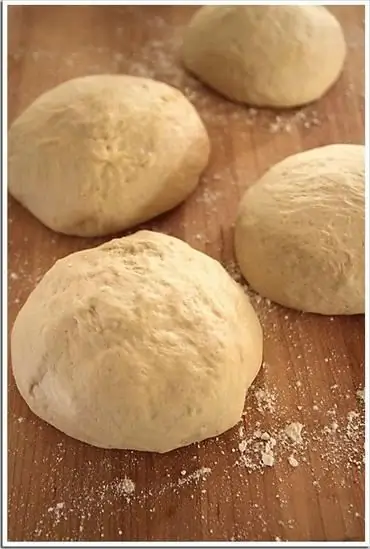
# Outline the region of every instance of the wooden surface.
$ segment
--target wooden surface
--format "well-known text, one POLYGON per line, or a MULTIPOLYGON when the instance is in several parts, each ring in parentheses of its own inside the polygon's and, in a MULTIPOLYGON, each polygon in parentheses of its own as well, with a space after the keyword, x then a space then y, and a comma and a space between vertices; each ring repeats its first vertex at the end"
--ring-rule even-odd
MULTIPOLYGON (((293 312, 254 297, 253 301, 265 330, 265 363, 246 399, 246 414, 239 426, 220 437, 163 456, 97 449, 68 438, 33 415, 22 400, 9 375, 9 539, 14 540, 232 540, 363 540, 364 532, 363 402, 356 393, 364 384, 364 316, 330 318, 293 312), (258 437, 266 431, 276 439, 273 467, 263 466, 260 459, 266 443, 258 437), (294 444, 283 432, 289 422, 303 423, 302 444, 294 444), (293 467, 287 460, 293 454, 300 465, 293 467), (128 494, 130 485, 125 478, 135 482, 135 492, 128 494)), ((348 46, 348 57, 342 78, 322 100, 299 111, 281 113, 251 110, 224 100, 184 73, 176 56, 182 29, 195 7, 9 7, 9 123, 43 91, 74 76, 96 73, 128 73, 158 78, 182 89, 198 109, 209 131, 212 144, 212 159, 197 191, 184 205, 145 226, 179 237, 221 261, 237 279, 239 274, 233 263, 232 226, 242 191, 270 166, 290 153, 333 142, 364 143, 364 7, 333 7, 344 27, 348 46)), ((59 236, 43 226, 10 198, 9 211, 9 327, 34 285, 57 258, 101 241, 59 236)))

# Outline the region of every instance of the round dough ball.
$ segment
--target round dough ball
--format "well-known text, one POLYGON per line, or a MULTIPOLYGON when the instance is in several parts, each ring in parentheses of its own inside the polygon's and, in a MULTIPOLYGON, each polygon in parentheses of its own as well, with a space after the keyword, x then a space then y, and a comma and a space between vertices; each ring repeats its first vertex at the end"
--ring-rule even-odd
POLYGON ((186 31, 183 46, 183 58, 185 66, 205 83, 230 99, 258 106, 281 107, 293 107, 311 102, 322 96, 339 77, 345 59, 346 47, 341 26, 332 14, 322 6, 276 5, 254 6, 207 6, 202 8, 195 14, 186 31))
POLYGON ((246 392, 257 374, 262 361, 262 334, 258 319, 247 297, 218 262, 192 248, 176 238, 148 231, 140 231, 134 235, 114 240, 99 247, 75 253, 58 261, 45 276, 30 296, 18 315, 13 329, 11 343, 13 370, 18 388, 33 412, 62 431, 75 438, 100 447, 164 452, 218 435, 235 425, 241 418, 246 392))
POLYGON ((364 201, 364 146, 338 144, 309 150, 289 157, 274 166, 254 185, 247 191, 241 203, 235 230, 235 248, 237 260, 243 274, 254 290, 263 296, 285 306, 304 311, 331 315, 364 313, 364 227, 365 214, 364 201))
POLYGON ((178 205, 195 189, 209 156, 209 140, 205 129, 195 109, 179 91, 163 83, 138 77, 117 75, 99 75, 79 78, 68 81, 43 94, 29 106, 13 124, 9 134, 9 192, 48 227, 62 233, 83 236, 99 236, 121 231, 158 215, 178 205))

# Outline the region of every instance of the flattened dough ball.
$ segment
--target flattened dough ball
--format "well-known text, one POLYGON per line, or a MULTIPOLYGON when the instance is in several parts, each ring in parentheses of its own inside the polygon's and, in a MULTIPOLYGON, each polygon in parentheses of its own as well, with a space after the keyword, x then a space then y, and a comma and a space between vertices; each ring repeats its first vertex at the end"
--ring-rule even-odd
POLYGON ((66 82, 43 94, 27 108, 13 124, 9 133, 9 192, 48 227, 62 233, 84 236, 99 236, 121 231, 158 215, 178 205, 194 190, 208 161, 209 141, 206 131, 195 109, 179 91, 163 83, 138 77, 117 75, 99 75, 78 78, 66 82))
POLYGON ((328 10, 321 6, 276 5, 262 6, 205 6, 195 13, 185 33, 183 48, 183 58, 185 66, 201 80, 229 99, 257 106, 278 107, 293 107, 311 102, 322 96, 339 77, 345 59, 346 45, 340 24, 328 10))
POLYGON ((192 248, 176 238, 148 231, 140 231, 134 235, 111 241, 99 247, 75 253, 60 260, 52 267, 32 293, 18 315, 12 333, 11 345, 13 370, 19 390, 33 412, 62 431, 75 438, 100 447, 164 452, 218 435, 237 424, 242 414, 246 392, 260 368, 262 356, 262 334, 258 319, 247 297, 218 262, 192 248))
POLYGON ((365 229, 364 180, 364 146, 337 144, 306 151, 289 157, 274 166, 255 184, 246 192, 239 209, 235 232, 235 252, 241 271, 254 290, 263 296, 285 306, 304 311, 331 315, 364 313, 365 302, 364 285, 364 251, 365 229))

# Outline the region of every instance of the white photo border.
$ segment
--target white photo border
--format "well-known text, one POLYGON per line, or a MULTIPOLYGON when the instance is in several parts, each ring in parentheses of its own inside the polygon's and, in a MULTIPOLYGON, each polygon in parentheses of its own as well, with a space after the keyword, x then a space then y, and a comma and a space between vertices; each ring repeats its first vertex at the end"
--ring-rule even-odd
POLYGON ((252 3, 256 5, 270 4, 343 5, 354 5, 365 6, 365 113, 366 183, 365 187, 366 221, 365 269, 366 275, 365 355, 365 416, 365 542, 359 542, 228 542, 58 542, 12 542, 7 540, 8 483, 7 478, 7 433, 8 401, 7 397, 8 377, 8 324, 7 320, 8 302, 8 286, 7 282, 8 262, 8 244, 7 155, 7 107, 8 103, 7 34, 7 6, 38 5, 94 5, 98 6, 117 5, 194 5, 202 6, 207 4, 224 5, 226 1, 197 2, 192 0, 174 1, 133 1, 111 0, 106 2, 97 0, 81 0, 76 2, 65 0, 46 1, 38 0, 21 1, 17 0, 0 0, 2 39, 1 59, 2 63, 0 76, 2 97, 1 106, 2 137, 1 142, 1 165, 2 169, 1 216, 2 227, 1 242, 1 298, 2 324, 1 344, 2 358, 1 397, 2 410, 1 423, 1 479, 2 497, 0 505, 1 509, 1 547, 51 547, 55 548, 70 547, 88 548, 93 547, 236 547, 256 547, 260 548, 277 547, 328 547, 337 548, 344 547, 361 548, 370 546, 370 489, 369 466, 370 447, 369 410, 370 406, 369 397, 370 378, 369 369, 370 328, 369 321, 369 281, 370 277, 369 260, 369 221, 370 191, 369 170, 370 166, 369 135, 369 52, 370 48, 369 31, 369 16, 370 12, 369 1, 358 1, 328 0, 323 3, 308 0, 297 2, 279 0, 274 2, 261 0, 252 2, 228 2, 228 4, 245 4, 252 3))

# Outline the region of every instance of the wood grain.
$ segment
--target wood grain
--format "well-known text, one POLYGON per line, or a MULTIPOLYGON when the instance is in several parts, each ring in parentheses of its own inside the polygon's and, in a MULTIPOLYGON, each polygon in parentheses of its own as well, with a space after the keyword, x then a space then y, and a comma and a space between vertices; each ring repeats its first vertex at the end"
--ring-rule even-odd
MULTIPOLYGON (((9 379, 9 540, 274 540, 364 540, 363 406, 355 393, 364 384, 364 320, 363 316, 329 318, 292 312, 254 297, 253 301, 262 321, 265 334, 265 364, 246 400, 246 414, 238 426, 221 437, 162 456, 96 449, 69 438, 33 416, 17 391, 11 373, 9 379), (271 433, 276 439, 274 467, 262 467, 258 429, 271 433), (283 436, 284 427, 293 420, 303 423, 303 444, 295 445, 283 436), (121 481, 126 477, 135 481, 135 491, 129 498, 121 481), (300 466, 293 468, 287 461, 293 452, 300 466)), ((179 6, 92 7, 88 6, 16 6, 9 8, 9 117, 10 123, 39 93, 74 76, 95 73, 130 73, 158 78, 182 89, 198 109, 207 126, 212 143, 212 159, 197 191, 185 204, 145 226, 179 237, 216 258, 233 271, 232 230, 237 205, 244 189, 277 160, 301 150, 335 142, 364 143, 364 7, 354 6, 333 7, 345 30, 349 53, 342 78, 322 100, 300 111, 258 112, 226 101, 183 72, 177 53, 182 30, 195 8, 179 6)), ((49 231, 14 201, 9 198, 9 326, 37 281, 56 259, 74 251, 95 245, 101 240, 66 237, 49 231)))

